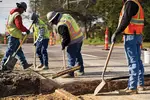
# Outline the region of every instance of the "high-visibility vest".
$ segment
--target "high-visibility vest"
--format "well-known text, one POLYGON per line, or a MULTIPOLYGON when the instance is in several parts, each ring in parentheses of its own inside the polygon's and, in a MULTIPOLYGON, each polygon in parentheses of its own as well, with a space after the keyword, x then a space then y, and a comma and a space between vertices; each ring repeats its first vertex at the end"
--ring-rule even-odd
POLYGON ((138 1, 134 0, 127 0, 124 5, 121 11, 119 21, 118 27, 119 26, 122 19, 122 17, 124 13, 125 4, 129 1, 132 1, 138 5, 139 9, 136 15, 132 17, 132 18, 129 25, 128 25, 124 31, 125 34, 134 34, 134 33, 138 34, 142 34, 143 33, 144 25, 144 12, 142 7, 138 1))
POLYGON ((42 20, 38 19, 38 24, 35 24, 33 25, 34 29, 34 34, 36 38, 37 38, 39 34, 38 35, 40 28, 44 28, 45 30, 44 37, 42 38, 46 39, 49 38, 50 35, 48 30, 47 26, 42 20))
POLYGON ((9 34, 14 37, 17 38, 21 39, 22 38, 22 34, 21 30, 18 29, 14 23, 14 19, 19 15, 21 15, 17 12, 15 12, 11 15, 9 15, 8 20, 8 22, 6 26, 6 29, 9 34))
POLYGON ((75 43, 79 40, 77 39, 82 39, 83 41, 83 34, 80 28, 76 22, 73 17, 68 14, 63 14, 58 24, 57 25, 57 29, 58 31, 58 27, 61 25, 66 25, 68 27, 70 38, 72 43, 75 43))

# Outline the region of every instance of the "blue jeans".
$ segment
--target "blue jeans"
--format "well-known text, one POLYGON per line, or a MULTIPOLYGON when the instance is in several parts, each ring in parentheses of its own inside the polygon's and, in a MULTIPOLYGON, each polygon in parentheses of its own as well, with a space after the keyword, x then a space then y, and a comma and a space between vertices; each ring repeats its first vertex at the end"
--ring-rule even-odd
POLYGON ((124 43, 126 56, 128 61, 129 73, 128 88, 131 89, 136 89, 138 85, 143 86, 144 86, 144 68, 141 58, 141 51, 140 46, 142 42, 142 35, 125 35, 124 38, 124 43))
MULTIPOLYGON (((5 54, 1 62, 2 64, 3 65, 9 56, 13 55, 13 54, 17 49, 20 44, 20 42, 18 38, 13 37, 9 35, 7 38, 8 38, 8 46, 5 54)), ((22 50, 22 48, 20 48, 17 53, 17 57, 18 57, 22 65, 23 65, 28 62, 26 60, 24 54, 22 50)))
POLYGON ((83 72, 84 71, 83 60, 81 53, 82 42, 80 43, 78 43, 72 44, 67 47, 67 51, 68 63, 68 67, 74 67, 77 62, 80 67, 80 70, 78 71, 83 72))
POLYGON ((47 51, 49 39, 44 39, 41 41, 37 41, 36 46, 36 52, 40 60, 40 62, 43 66, 44 65, 48 67, 48 55, 47 51))

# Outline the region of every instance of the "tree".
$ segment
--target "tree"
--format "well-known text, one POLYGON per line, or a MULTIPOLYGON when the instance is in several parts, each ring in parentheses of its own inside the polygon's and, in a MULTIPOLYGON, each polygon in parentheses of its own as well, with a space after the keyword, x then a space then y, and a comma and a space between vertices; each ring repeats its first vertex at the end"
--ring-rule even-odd
POLYGON ((145 0, 145 2, 143 4, 145 15, 145 23, 144 34, 143 32, 144 36, 143 41, 148 42, 150 42, 150 5, 149 7, 150 3, 150 0, 145 0))
MULTIPOLYGON (((58 11, 64 13, 68 13, 72 15, 78 22, 81 25, 79 26, 85 27, 86 34, 86 38, 90 38, 91 34, 92 33, 97 34, 94 36, 102 37, 104 36, 104 32, 106 27, 110 27, 109 28, 110 38, 111 36, 117 27, 118 24, 119 14, 121 10, 122 6, 122 0, 41 0, 39 4, 37 6, 37 10, 43 20, 44 19, 46 22, 46 16, 47 12, 52 11, 58 11), (104 21, 100 23, 98 21, 95 26, 91 23, 94 21, 96 22, 97 19, 101 19, 104 21)), ((150 33, 149 35, 150 29, 150 0, 145 0, 143 5, 145 13, 145 24, 144 37, 144 41, 150 41, 150 33)), ((31 6, 34 10, 34 5, 35 4, 31 3, 31 6)), ((31 1, 33 0, 29 0, 31 1)))

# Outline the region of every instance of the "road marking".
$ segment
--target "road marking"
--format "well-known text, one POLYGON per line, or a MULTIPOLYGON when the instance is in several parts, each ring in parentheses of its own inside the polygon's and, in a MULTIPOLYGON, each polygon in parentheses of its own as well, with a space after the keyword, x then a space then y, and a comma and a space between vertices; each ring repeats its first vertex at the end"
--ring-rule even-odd
POLYGON ((98 58, 98 56, 91 55, 87 54, 81 54, 85 56, 98 58))

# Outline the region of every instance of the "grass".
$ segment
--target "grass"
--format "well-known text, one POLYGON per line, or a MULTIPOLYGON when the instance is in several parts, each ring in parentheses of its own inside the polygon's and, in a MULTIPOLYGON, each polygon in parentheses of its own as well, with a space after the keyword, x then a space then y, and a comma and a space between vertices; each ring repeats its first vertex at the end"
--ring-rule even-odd
POLYGON ((144 48, 150 48, 150 42, 144 42, 143 45, 144 48))
POLYGON ((84 44, 95 45, 103 45, 104 43, 105 42, 97 38, 93 38, 95 39, 86 39, 84 40, 84 44))

